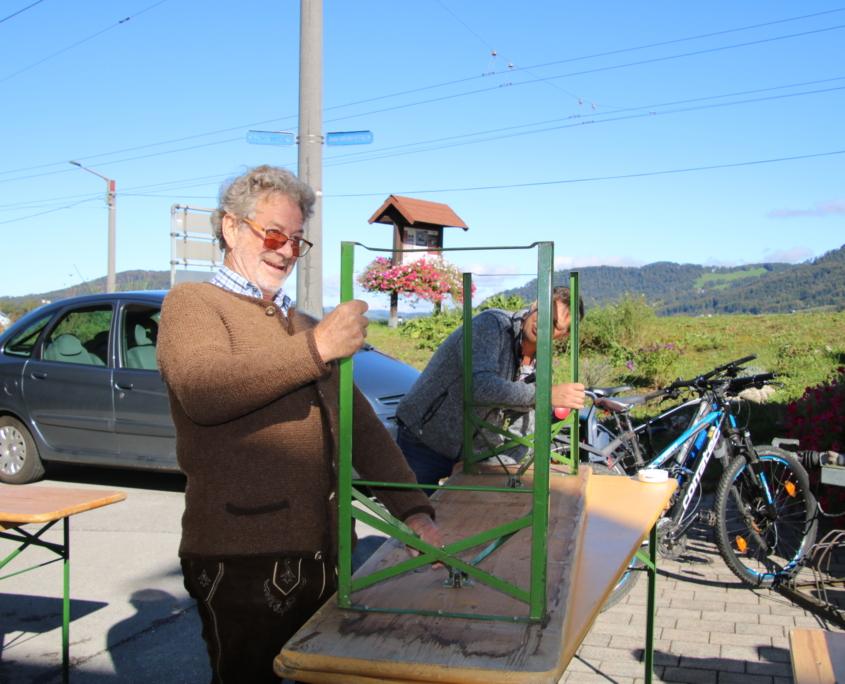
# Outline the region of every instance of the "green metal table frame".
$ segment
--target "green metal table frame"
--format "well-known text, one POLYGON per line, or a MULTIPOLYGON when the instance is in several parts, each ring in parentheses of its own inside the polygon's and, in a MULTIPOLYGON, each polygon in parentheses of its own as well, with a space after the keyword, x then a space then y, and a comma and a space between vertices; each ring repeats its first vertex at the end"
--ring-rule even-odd
POLYGON ((56 554, 58 558, 0 577, 3 580, 59 561, 63 562, 62 637, 62 681, 67 684, 69 677, 69 633, 70 611, 69 586, 70 558, 70 547, 69 516, 62 518, 63 524, 63 544, 58 544, 42 540, 41 536, 60 521, 56 520, 46 523, 36 533, 32 534, 24 530, 15 528, 0 532, 0 538, 6 539, 16 542, 21 542, 20 546, 0 562, 0 570, 4 567, 27 548, 31 546, 46 548, 56 554))
MULTIPOLYGON (((463 326, 464 454, 473 454, 473 430, 478 427, 505 436, 505 442, 479 454, 464 459, 464 472, 472 472, 474 464, 519 444, 529 447, 533 452, 532 458, 524 464, 508 487, 425 486, 433 489, 505 491, 534 497, 532 511, 524 517, 438 549, 421 541, 414 532, 352 486, 352 358, 340 360, 338 606, 343 609, 377 612, 372 608, 353 604, 353 592, 436 561, 444 562, 456 583, 469 578, 479 579, 527 603, 529 616, 518 620, 539 623, 546 617, 547 587, 549 482, 553 431, 550 411, 535 411, 535 433, 522 438, 474 417, 471 409, 485 404, 474 404, 472 396, 472 297, 464 297, 463 326), (353 579, 351 569, 352 519, 358 520, 403 543, 413 545, 421 554, 384 570, 353 579), (529 587, 528 591, 478 568, 478 564, 520 530, 531 527, 532 535, 529 587), (457 557, 458 553, 485 543, 487 547, 468 563, 457 557), (519 477, 529 466, 533 464, 533 485, 520 488, 519 477), (353 501, 359 502, 364 510, 354 507, 353 501)), ((536 404, 542 406, 551 406, 553 340, 552 336, 553 276, 554 243, 542 242, 522 247, 458 248, 437 251, 461 251, 538 249, 538 338, 536 360, 536 404)), ((656 592, 656 530, 651 529, 648 553, 636 552, 649 576, 645 660, 645 682, 651 684, 653 672, 653 641, 656 592)), ((395 250, 371 248, 356 242, 343 242, 341 246, 341 303, 353 299, 354 248, 358 246, 372 252, 425 252, 429 250, 395 250)), ((378 609, 382 612, 512 621, 514 616, 449 613, 396 609, 378 609)), ((575 314, 571 320, 571 379, 578 382, 578 347, 580 318, 575 314)), ((579 412, 575 409, 567 419, 554 427, 554 434, 568 425, 572 444, 580 444, 579 412)), ((570 273, 570 311, 579 312, 579 274, 570 273)), ((569 466, 572 475, 578 472, 578 453, 570 449, 569 456, 556 454, 555 459, 569 466)), ((354 484, 375 487, 409 488, 406 484, 355 479, 354 484)), ((463 274, 463 292, 472 292, 471 273, 463 274)))

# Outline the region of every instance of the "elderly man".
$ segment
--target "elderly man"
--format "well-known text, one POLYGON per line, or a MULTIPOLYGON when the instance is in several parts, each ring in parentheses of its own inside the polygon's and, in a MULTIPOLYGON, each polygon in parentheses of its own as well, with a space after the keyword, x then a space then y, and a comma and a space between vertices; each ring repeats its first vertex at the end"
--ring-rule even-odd
MULTIPOLYGON (((435 484, 452 473, 455 465, 463 459, 463 385, 463 328, 459 328, 442 343, 421 375, 399 404, 397 411, 399 426, 398 443, 420 484, 435 484)), ((506 416, 511 418, 511 428, 523 434, 533 433, 534 384, 523 381, 534 372, 536 362, 538 313, 536 304, 515 313, 491 308, 473 318, 473 401, 487 405, 474 408, 474 416, 497 426, 504 425, 506 416)), ((569 308, 570 292, 569 287, 555 287, 553 293, 553 338, 559 340, 569 334, 571 316, 569 308)), ((573 409, 583 408, 585 395, 583 385, 578 382, 552 386, 552 406, 573 409)), ((502 437, 485 432, 486 439, 478 434, 475 441, 476 453, 486 450, 488 442, 500 444, 502 437)), ((579 302, 579 318, 584 316, 583 302, 579 302)))
MULTIPOLYGON (((314 191, 284 169, 261 165, 224 185, 212 220, 217 238, 225 251, 224 265, 209 283, 184 283, 173 288, 164 301, 158 344, 158 362, 167 387, 177 438, 177 457, 187 481, 180 556, 186 589, 197 602, 212 669, 212 683, 278 683, 271 665, 284 644, 336 590, 337 509, 338 371, 336 361, 354 354, 365 343, 367 304, 356 300, 341 305, 318 322, 294 308, 282 287, 298 259, 311 248, 303 230, 315 202, 314 191)), ((354 397, 353 466, 367 479, 412 483, 416 482, 397 447, 357 388, 354 397)), ((378 490, 380 500, 428 543, 442 545, 428 499, 416 489, 378 490)))

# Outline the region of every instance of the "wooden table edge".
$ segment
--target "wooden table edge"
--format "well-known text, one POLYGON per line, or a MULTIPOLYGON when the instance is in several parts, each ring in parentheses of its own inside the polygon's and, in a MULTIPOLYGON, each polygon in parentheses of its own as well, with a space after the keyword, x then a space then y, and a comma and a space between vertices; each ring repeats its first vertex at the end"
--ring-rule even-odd
MULTIPOLYGON (((127 493, 110 490, 83 490, 102 495, 104 492, 108 496, 101 496, 90 501, 49 512, 34 514, 22 514, 0 511, 0 524, 9 523, 18 526, 22 524, 50 522, 115 503, 126 499, 127 493)), ((60 488, 50 488, 55 491, 64 491, 60 488)))

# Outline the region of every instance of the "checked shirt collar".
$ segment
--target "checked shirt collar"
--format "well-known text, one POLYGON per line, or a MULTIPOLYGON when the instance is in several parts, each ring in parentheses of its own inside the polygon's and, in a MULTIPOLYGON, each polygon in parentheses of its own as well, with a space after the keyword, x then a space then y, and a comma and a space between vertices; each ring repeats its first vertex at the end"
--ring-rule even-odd
MULTIPOLYGON (((235 293, 257 298, 264 299, 261 291, 251 282, 232 270, 225 266, 221 266, 221 268, 209 282, 221 288, 235 293)), ((281 309, 284 314, 287 315, 287 310, 292 305, 292 301, 281 288, 273 300, 281 309)))

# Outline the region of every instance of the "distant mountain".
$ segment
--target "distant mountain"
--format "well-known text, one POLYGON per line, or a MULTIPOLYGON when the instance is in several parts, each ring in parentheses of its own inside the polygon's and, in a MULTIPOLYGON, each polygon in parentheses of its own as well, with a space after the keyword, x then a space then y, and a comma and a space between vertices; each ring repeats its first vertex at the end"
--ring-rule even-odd
MULTIPOLYGON (((54 301, 84 294, 98 294, 106 291, 106 277, 96 279, 63 289, 39 294, 31 294, 23 296, 0 296, 0 310, 4 302, 10 302, 18 306, 30 301, 54 301)), ((116 274, 117 291, 149 290, 170 289, 170 271, 150 271, 134 270, 121 272, 116 274)))
MULTIPOLYGON (((636 268, 600 266, 579 269, 582 296, 588 309, 616 301, 626 293, 636 296, 644 295, 660 315, 755 314, 821 310, 845 310, 845 245, 813 260, 799 264, 767 263, 734 267, 708 267, 700 265, 659 262, 636 268)), ((104 277, 83 284, 46 293, 21 296, 0 296, 0 309, 23 306, 27 302, 53 301, 82 294, 105 292, 106 281, 104 277)), ((165 289, 170 288, 170 271, 134 271, 117 273, 117 287, 119 291, 165 289)), ((503 296, 520 295, 527 301, 536 300, 537 284, 535 278, 524 286, 502 292, 503 296)), ((566 285, 569 281, 569 272, 561 271, 554 274, 554 285, 566 285)), ((388 310, 369 310, 368 315, 375 319, 388 319, 388 310)), ((412 312, 402 314, 405 319, 428 314, 412 312)))
MULTIPOLYGON (((636 268, 601 266, 578 269, 582 296, 588 308, 616 301, 626 293, 636 296, 643 295, 655 306, 659 315, 751 314, 788 313, 801 310, 845 310, 845 245, 811 261, 795 265, 767 263, 728 268, 724 267, 712 268, 699 265, 659 262, 636 268)), ((522 287, 504 291, 504 296, 519 295, 530 302, 536 299, 537 285, 536 278, 522 287)), ((569 272, 555 272, 554 285, 569 284, 569 272)))
MULTIPOLYGON (((98 279, 60 290, 37 294, 31 294, 23 296, 0 296, 0 311, 4 311, 4 301, 19 308, 27 302, 55 301, 71 297, 87 294, 98 294, 106 291, 106 277, 98 279)), ((123 272, 116 274, 117 291, 152 290, 166 290, 170 288, 170 271, 144 271, 137 270, 123 272)), ((378 310, 370 308, 366 315, 373 320, 387 320, 389 316, 389 310, 378 310)), ((403 312, 399 314, 406 320, 417 317, 430 315, 428 312, 403 312)), ((333 307, 325 307, 324 312, 330 311, 333 307)))

